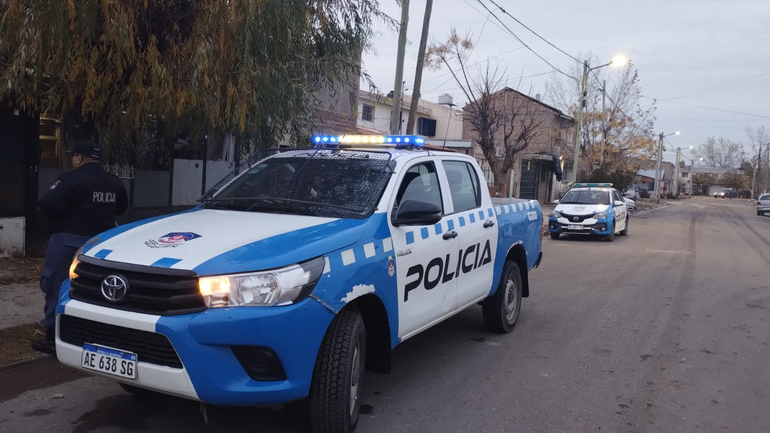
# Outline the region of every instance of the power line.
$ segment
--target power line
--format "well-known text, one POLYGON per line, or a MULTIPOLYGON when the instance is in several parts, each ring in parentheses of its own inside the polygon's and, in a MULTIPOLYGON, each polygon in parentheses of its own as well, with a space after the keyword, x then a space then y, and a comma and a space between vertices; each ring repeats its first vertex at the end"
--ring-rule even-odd
MULTIPOLYGON (((548 71, 536 74, 525 76, 511 80, 511 81, 515 82, 519 82, 531 79, 532 78, 549 74, 553 71, 548 71)), ((443 89, 439 87, 435 88, 430 91, 422 92, 423 96, 425 94, 437 93, 452 90, 458 90, 462 88, 458 86, 456 87, 452 87, 443 89)), ((455 78, 452 78, 447 81, 448 82, 455 78)))
POLYGON ((480 0, 476 1, 483 6, 508 32, 511 35, 518 41, 526 48, 547 64, 554 70, 566 76, 575 80, 578 80, 578 78, 572 76, 562 71, 552 64, 528 45, 511 30, 493 11, 489 9, 487 5, 480 0))
POLYGON ((704 90, 699 90, 689 93, 672 98, 669 100, 674 100, 696 95, 703 94, 713 93, 713 90, 717 89, 721 89, 732 85, 750 80, 754 78, 770 75, 770 71, 751 76, 731 81, 731 82, 722 85, 712 86, 714 85, 709 86, 704 90))
MULTIPOLYGON (((485 60, 482 60, 467 66, 475 66, 489 60, 497 58, 506 55, 524 48, 524 46, 521 46, 506 52, 499 54, 495 56, 489 57, 485 60)), ((451 75, 451 72, 447 72, 422 81, 423 84, 430 81, 446 76, 451 75)))
POLYGON ((579 63, 582 61, 578 59, 560 48, 549 41, 509 13, 503 8, 497 4, 494 0, 488 0, 503 12, 523 27, 529 31, 555 49, 579 63))
POLYGON ((681 105, 704 109, 729 113, 749 116, 770 119, 770 116, 758 114, 750 113, 718 108, 685 103, 677 101, 666 99, 662 99, 650 97, 642 96, 642 98, 649 99, 656 101, 666 102, 681 105))

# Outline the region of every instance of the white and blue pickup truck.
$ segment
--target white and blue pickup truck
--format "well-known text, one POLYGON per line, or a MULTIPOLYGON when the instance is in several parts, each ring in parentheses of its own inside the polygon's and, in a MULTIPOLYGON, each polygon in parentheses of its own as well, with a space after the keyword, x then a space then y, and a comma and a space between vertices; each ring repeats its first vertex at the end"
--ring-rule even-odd
POLYGON ((358 420, 364 370, 388 373, 391 348, 461 311, 480 302, 485 323, 492 332, 511 332, 520 314, 521 298, 530 295, 529 274, 541 261, 542 213, 537 201, 490 198, 481 169, 471 156, 424 149, 424 140, 415 136, 314 136, 314 148, 273 151, 271 155, 247 163, 203 197, 199 206, 187 211, 120 226, 90 239, 74 260, 57 309, 56 355, 61 363, 115 380, 126 390, 136 394, 149 390, 216 405, 275 405, 308 398, 312 429, 317 432, 352 431, 358 420))

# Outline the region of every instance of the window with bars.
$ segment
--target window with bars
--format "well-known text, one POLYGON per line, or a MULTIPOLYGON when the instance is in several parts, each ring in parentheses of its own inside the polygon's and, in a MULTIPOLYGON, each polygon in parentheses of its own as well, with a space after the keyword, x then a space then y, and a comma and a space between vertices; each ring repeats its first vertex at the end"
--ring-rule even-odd
POLYGON ((362 109, 362 120, 367 121, 373 121, 374 119, 374 113, 375 109, 373 105, 365 104, 363 104, 362 109))

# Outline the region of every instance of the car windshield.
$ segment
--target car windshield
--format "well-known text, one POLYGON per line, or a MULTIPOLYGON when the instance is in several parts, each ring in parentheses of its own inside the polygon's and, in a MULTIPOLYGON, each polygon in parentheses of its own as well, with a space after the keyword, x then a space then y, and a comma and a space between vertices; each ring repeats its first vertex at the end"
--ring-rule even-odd
POLYGON ((239 175, 235 174, 226 182, 212 189, 202 200, 205 208, 221 208, 244 211, 265 212, 339 218, 366 218, 374 211, 392 172, 389 154, 384 152, 369 152, 338 150, 321 150, 303 149, 282 152, 247 166, 246 171, 239 175))
POLYGON ((593 190, 572 190, 565 195, 559 203, 562 204, 569 204, 606 205, 610 204, 609 199, 609 195, 607 191, 593 190))

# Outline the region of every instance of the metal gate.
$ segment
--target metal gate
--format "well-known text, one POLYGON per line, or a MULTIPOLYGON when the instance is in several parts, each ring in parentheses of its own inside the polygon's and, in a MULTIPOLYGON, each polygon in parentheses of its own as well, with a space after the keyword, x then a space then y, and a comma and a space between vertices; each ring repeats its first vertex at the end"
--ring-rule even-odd
POLYGON ((521 180, 519 197, 525 199, 537 199, 538 193, 540 164, 534 161, 524 160, 521 167, 521 180))

